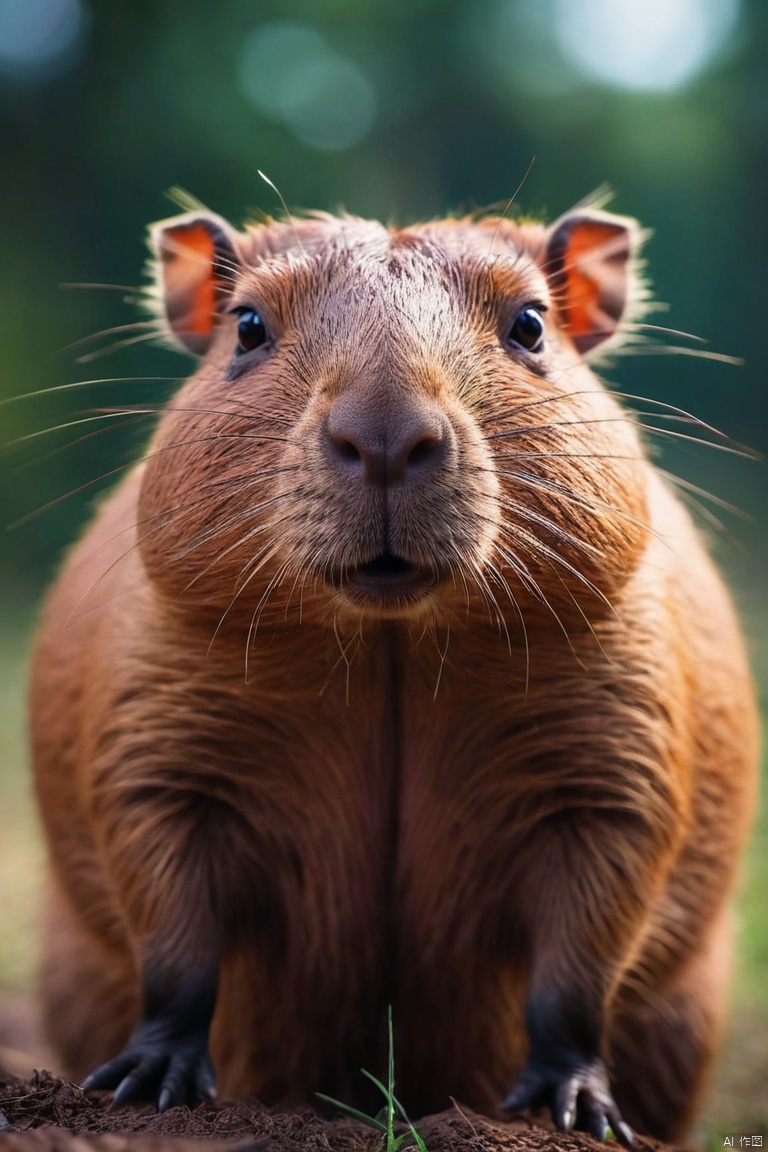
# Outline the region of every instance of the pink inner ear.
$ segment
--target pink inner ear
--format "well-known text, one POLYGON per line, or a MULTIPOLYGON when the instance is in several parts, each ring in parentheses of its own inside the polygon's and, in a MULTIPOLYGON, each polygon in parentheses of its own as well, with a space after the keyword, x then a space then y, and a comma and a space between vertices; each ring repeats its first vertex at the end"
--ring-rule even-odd
POLYGON ((582 221, 571 231, 564 261, 563 310, 567 317, 568 332, 575 341, 584 341, 593 335, 595 344, 611 334, 623 311, 626 287, 623 267, 629 254, 625 231, 600 222, 582 221))
POLYGON ((194 222, 170 230, 163 238, 163 255, 167 313, 172 327, 180 333, 206 337, 213 331, 216 303, 213 264, 215 256, 214 241, 209 231, 202 223, 194 222))

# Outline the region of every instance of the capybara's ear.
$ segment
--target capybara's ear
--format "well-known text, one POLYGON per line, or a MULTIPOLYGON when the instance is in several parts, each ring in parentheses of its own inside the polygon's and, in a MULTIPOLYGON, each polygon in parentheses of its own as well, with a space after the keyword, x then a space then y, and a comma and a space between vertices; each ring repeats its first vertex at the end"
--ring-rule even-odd
POLYGON ((551 285, 564 328, 578 350, 585 354, 615 335, 629 305, 638 298, 639 287, 633 258, 642 240, 642 232, 633 219, 595 210, 574 210, 554 223, 548 233, 544 270, 551 285))
POLYGON ((156 260, 155 277, 155 292, 161 314, 165 317, 176 340, 194 354, 203 355, 210 347, 218 317, 231 290, 239 264, 234 243, 234 232, 224 220, 212 214, 195 212, 179 216, 157 223, 150 228, 150 244, 156 260))

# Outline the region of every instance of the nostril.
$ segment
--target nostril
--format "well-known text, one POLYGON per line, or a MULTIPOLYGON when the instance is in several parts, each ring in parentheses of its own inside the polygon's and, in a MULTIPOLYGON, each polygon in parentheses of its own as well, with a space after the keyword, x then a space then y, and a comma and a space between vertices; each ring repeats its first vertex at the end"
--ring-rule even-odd
POLYGON ((332 437, 338 456, 345 461, 358 462, 361 460, 361 452, 351 440, 340 437, 332 437))
POLYGON ((346 426, 334 428, 329 422, 328 438, 331 455, 337 466, 343 468, 349 479, 361 479, 366 483, 381 485, 386 484, 386 448, 363 424, 358 428, 350 427, 350 422, 345 422, 346 426))
POLYGON ((430 435, 422 438, 415 443, 408 453, 406 465, 408 468, 413 467, 417 467, 432 462, 435 455, 439 451, 441 443, 441 437, 430 435))

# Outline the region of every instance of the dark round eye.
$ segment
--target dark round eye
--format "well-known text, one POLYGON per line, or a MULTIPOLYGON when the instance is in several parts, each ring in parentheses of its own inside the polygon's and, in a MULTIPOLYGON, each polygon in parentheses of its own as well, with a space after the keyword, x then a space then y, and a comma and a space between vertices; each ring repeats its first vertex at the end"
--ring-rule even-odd
POLYGON ((528 351, 535 352, 539 351, 543 345, 544 323, 540 311, 536 308, 530 306, 523 309, 516 317, 509 332, 508 341, 516 344, 528 351))
POLYGON ((267 339, 267 330, 261 318, 255 310, 250 308, 242 308, 238 310, 239 318, 237 332, 238 336, 238 353, 242 354, 252 351, 265 343, 267 339))

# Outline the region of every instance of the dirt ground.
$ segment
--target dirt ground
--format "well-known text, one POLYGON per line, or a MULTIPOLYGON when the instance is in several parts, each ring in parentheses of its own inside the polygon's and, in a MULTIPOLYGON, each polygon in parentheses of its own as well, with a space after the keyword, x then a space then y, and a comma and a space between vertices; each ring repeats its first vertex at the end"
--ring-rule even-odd
MULTIPOLYGON (((328 1120, 309 1108, 272 1112, 255 1100, 204 1104, 193 1111, 175 1107, 160 1115, 151 1107, 111 1109, 107 1094, 85 1092, 77 1086, 41 1071, 26 1081, 0 1072, 0 1127, 0 1151, 9 1152, 38 1149, 42 1152, 153 1152, 194 1147, 195 1152, 214 1152, 225 1148, 243 1152, 384 1152, 384 1134, 348 1119, 328 1120)), ((606 1146, 585 1135, 556 1133, 541 1120, 521 1119, 497 1123, 456 1105, 452 1109, 420 1120, 416 1126, 429 1152, 598 1152, 606 1146)), ((665 1146, 638 1137, 638 1152, 660 1152, 665 1146)))
MULTIPOLYGON (((272 1111, 256 1100, 219 1101, 194 1108, 170 1108, 161 1116, 150 1107, 112 1108, 108 1092, 88 1092, 44 1070, 28 1075, 31 1053, 45 1060, 47 1048, 31 998, 6 998, 0 994, 0 1152, 186 1152, 328 1152, 383 1152, 386 1143, 381 1132, 349 1119, 330 1119, 309 1107, 272 1111)), ((431 1152, 606 1152, 606 1146, 589 1136, 555 1131, 546 1114, 505 1121, 490 1120, 456 1104, 446 1112, 424 1117, 415 1126, 431 1152)), ((638 1136, 638 1152, 666 1152, 666 1146, 638 1136)), ((407 1139, 402 1152, 414 1145, 407 1139)))
MULTIPOLYGON (((195 1108, 172 1108, 160 1116, 152 1107, 110 1108, 111 1095, 89 1091, 42 1070, 31 1075, 28 1070, 53 1060, 44 1039, 33 998, 0 996, 0 1152, 185 1152, 185 1148, 198 1152, 278 1152, 385 1152, 385 1139, 381 1132, 349 1119, 330 1119, 308 1107, 289 1111, 269 1110, 255 1099, 234 1102, 220 1101, 195 1108)), ((429 1152, 608 1152, 620 1146, 603 1144, 584 1134, 556 1132, 547 1115, 526 1116, 502 1122, 483 1117, 458 1104, 444 1112, 420 1119, 415 1125, 429 1152)), ((637 1137, 637 1152, 667 1152, 665 1146, 653 1140, 637 1137)), ((407 1140, 402 1152, 414 1145, 407 1140)))

